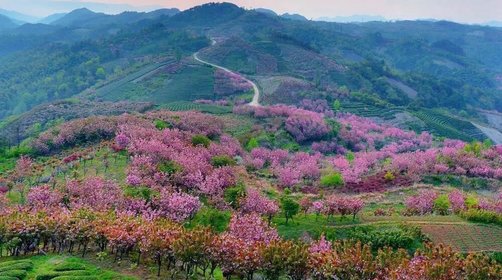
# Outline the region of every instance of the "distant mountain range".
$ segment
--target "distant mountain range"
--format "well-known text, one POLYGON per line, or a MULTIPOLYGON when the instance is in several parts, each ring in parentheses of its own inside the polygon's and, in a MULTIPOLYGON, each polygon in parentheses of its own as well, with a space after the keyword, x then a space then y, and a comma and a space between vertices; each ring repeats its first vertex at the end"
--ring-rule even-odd
POLYGON ((321 21, 332 22, 346 23, 359 22, 384 21, 387 21, 387 19, 381 16, 375 15, 353 15, 351 16, 346 16, 326 17, 322 17, 315 20, 321 21))

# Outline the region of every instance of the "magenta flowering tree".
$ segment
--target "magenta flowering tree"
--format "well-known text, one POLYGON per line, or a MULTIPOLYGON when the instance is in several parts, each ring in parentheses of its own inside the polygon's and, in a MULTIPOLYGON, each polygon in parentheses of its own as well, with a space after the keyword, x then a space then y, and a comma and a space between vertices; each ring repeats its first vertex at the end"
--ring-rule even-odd
POLYGON ((228 230, 228 234, 234 237, 247 242, 262 242, 269 243, 275 240, 279 240, 279 236, 276 230, 268 225, 256 212, 251 214, 237 215, 232 216, 229 226, 228 230))
POLYGON ((332 195, 327 198, 325 203, 326 205, 325 212, 329 215, 339 214, 342 215, 342 219, 345 215, 352 215, 354 221, 356 215, 362 210, 364 206, 364 202, 360 199, 356 197, 342 196, 332 195))
POLYGON ((268 219, 269 224, 270 224, 272 217, 278 213, 279 207, 276 201, 267 198, 260 194, 259 190, 252 188, 248 188, 246 196, 242 200, 240 204, 240 208, 243 213, 247 214, 252 213, 257 213, 266 216, 268 219))
POLYGON ((67 192, 70 204, 68 205, 72 208, 89 207, 98 210, 108 210, 117 208, 120 204, 123 197, 122 195, 122 191, 116 183, 112 181, 108 181, 99 177, 92 177, 81 181, 74 180, 67 183, 67 192))
POLYGON ((332 244, 328 239, 327 241, 323 233, 319 239, 320 240, 315 241, 310 245, 309 250, 310 254, 322 254, 330 252, 332 249, 332 244))
POLYGON ((309 211, 309 212, 317 214, 316 215, 316 219, 317 219, 319 215, 325 211, 325 202, 322 200, 318 200, 313 202, 311 207, 309 211))
POLYGON ((194 216, 199 210, 201 206, 201 203, 198 197, 192 196, 185 193, 170 193, 163 191, 158 201, 154 202, 156 203, 159 210, 161 216, 165 217, 171 220, 178 222, 182 222, 193 218, 194 216))
POLYGON ((434 201, 438 196, 437 192, 430 190, 421 190, 417 195, 411 196, 406 199, 405 204, 410 214, 421 215, 429 214, 433 212, 434 201))
POLYGON ((115 136, 115 141, 117 145, 120 149, 125 149, 128 145, 130 143, 130 139, 122 132, 115 136))
POLYGON ((311 112, 312 111, 299 110, 287 118, 285 124, 286 130, 299 142, 303 142, 309 140, 314 140, 319 139, 327 135, 329 131, 329 127, 324 120, 323 116, 317 113, 311 112))
POLYGON ((44 186, 39 186, 31 188, 27 196, 27 205, 36 209, 46 209, 58 206, 62 203, 63 199, 63 195, 60 191, 56 189, 52 189, 46 185, 42 185, 44 186))
POLYGON ((466 209, 465 202, 465 195, 459 190, 454 190, 448 194, 448 198, 451 205, 451 207, 454 213, 457 213, 466 209))

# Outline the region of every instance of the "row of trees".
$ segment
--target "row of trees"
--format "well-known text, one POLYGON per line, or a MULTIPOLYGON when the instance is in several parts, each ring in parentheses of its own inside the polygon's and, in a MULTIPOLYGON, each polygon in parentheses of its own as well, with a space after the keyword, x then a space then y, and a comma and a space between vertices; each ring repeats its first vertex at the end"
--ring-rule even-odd
POLYGON ((435 279, 499 279, 502 267, 481 254, 469 254, 465 257, 444 246, 428 246, 423 250, 418 250, 414 256, 410 256, 403 250, 382 249, 375 252, 371 250, 371 246, 359 243, 342 242, 333 244, 323 238, 310 244, 299 241, 288 241, 280 239, 275 229, 271 228, 257 214, 233 215, 228 231, 218 234, 207 228, 197 228, 189 230, 163 219, 147 220, 126 215, 119 215, 94 211, 84 208, 74 211, 62 211, 57 208, 47 212, 27 212, 16 209, 3 214, 0 219, 0 246, 6 249, 9 255, 20 255, 51 251, 60 252, 80 253, 84 256, 89 252, 100 252, 100 257, 110 253, 115 259, 128 259, 139 264, 156 265, 159 274, 194 276, 211 278, 218 267, 227 279, 235 276, 246 279, 251 279, 258 274, 268 279, 278 279, 282 276, 287 276, 293 279, 435 279))

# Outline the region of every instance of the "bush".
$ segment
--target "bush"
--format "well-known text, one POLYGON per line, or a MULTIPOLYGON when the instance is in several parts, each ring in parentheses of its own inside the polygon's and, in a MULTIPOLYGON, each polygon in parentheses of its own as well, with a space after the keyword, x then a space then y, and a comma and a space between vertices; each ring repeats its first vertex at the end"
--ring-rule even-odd
POLYGON ((163 130, 168 128, 172 128, 172 125, 162 120, 155 120, 154 123, 155 127, 160 130, 163 130))
POLYGON ((389 228, 359 227, 348 233, 348 238, 365 243, 371 243, 372 249, 375 250, 385 247, 390 247, 396 249, 400 248, 411 249, 414 245, 416 240, 422 241, 422 235, 420 229, 416 227, 402 226, 395 228, 389 228))
POLYGON ((384 179, 387 181, 391 181, 395 180, 395 176, 391 171, 387 171, 384 176, 384 179))
POLYGON ((236 165, 236 161, 228 156, 224 155, 220 156, 214 156, 211 160, 212 165, 215 167, 232 166, 236 165))
POLYGON ((213 208, 203 208, 196 214, 194 218, 190 223, 190 227, 201 226, 213 228, 212 229, 217 232, 223 232, 227 227, 231 217, 230 211, 221 211, 217 209, 213 208))
POLYGON ((27 275, 27 272, 24 270, 14 269, 16 270, 12 270, 4 271, 0 274, 3 276, 15 277, 19 279, 25 279, 27 275))
POLYGON ((244 197, 246 193, 245 186, 242 184, 238 184, 237 186, 225 189, 224 194, 224 200, 234 208, 238 208, 239 200, 243 197, 244 197))
POLYGON ((199 135, 194 135, 191 140, 192 140, 192 144, 193 146, 197 146, 199 145, 203 146, 207 148, 210 145, 211 141, 208 137, 204 135, 198 134, 199 135))
POLYGON ((336 187, 344 185, 344 183, 343 176, 339 173, 335 172, 321 177, 320 182, 321 186, 326 187, 336 187))
POLYGON ((460 213, 460 216, 465 219, 472 222, 487 223, 487 224, 491 223, 495 224, 502 225, 502 215, 492 211, 471 208, 467 210, 460 213))
POLYGON ((19 278, 10 276, 0 276, 0 280, 19 280, 19 278))
POLYGON ((7 261, 9 262, 0 263, 0 272, 11 270, 29 270, 33 268, 33 263, 28 261, 7 261))
POLYGON ((441 215, 445 215, 449 213, 448 212, 450 208, 451 205, 447 195, 445 194, 444 194, 437 197, 434 202, 434 209, 437 213, 441 215))
POLYGON ((253 137, 254 138, 251 138, 248 142, 246 146, 246 150, 250 152, 251 151, 254 149, 259 147, 259 143, 257 139, 253 137))
POLYGON ((182 166, 174 161, 167 161, 160 163, 158 166, 159 171, 163 172, 170 175, 177 173, 182 171, 182 166))
POLYGON ((80 263, 69 262, 67 263, 63 263, 58 265, 53 269, 56 271, 72 271, 85 270, 86 268, 86 266, 80 263))
POLYGON ((475 208, 477 208, 479 204, 479 202, 476 196, 472 195, 468 195, 465 200, 465 204, 468 209, 475 208))

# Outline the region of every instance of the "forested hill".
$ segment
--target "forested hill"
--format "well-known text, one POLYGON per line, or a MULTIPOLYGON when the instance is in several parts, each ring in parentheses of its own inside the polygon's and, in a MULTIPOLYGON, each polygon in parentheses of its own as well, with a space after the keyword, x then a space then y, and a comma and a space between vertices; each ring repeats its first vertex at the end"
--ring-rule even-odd
POLYGON ((201 50, 201 57, 253 78, 264 91, 262 103, 297 103, 305 98, 318 99, 347 98, 351 101, 403 110, 438 109, 444 114, 488 124, 486 119, 477 109, 502 111, 502 29, 482 26, 466 25, 443 21, 407 21, 346 24, 300 20, 296 17, 280 16, 260 10, 245 10, 230 3, 204 5, 181 12, 175 9, 165 9, 148 13, 128 12, 113 16, 82 9, 54 17, 44 23, 19 25, 5 17, 0 18, 0 119, 26 112, 38 105, 97 91, 93 98, 115 101, 126 99, 151 102, 161 105, 174 99, 192 101, 200 97, 213 99, 220 98, 213 92, 215 76, 206 70, 189 67, 191 54, 201 50), (111 92, 96 90, 103 86, 161 63, 172 65, 169 61, 179 63, 172 77, 158 76, 155 84, 141 80, 129 83, 126 88, 111 92), (187 89, 184 82, 189 75, 193 89, 187 89), (208 48, 211 39, 218 43, 208 48), (171 85, 170 90, 164 90, 167 83, 171 85), (138 94, 150 90, 153 94, 138 94))

